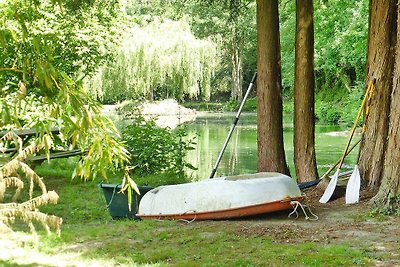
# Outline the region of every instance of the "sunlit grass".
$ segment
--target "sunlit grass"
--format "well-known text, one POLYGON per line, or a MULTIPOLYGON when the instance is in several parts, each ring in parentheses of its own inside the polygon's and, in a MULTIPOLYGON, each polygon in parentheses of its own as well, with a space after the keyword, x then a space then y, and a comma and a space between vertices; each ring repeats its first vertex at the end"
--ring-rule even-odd
POLYGON ((200 222, 189 224, 181 222, 159 221, 110 221, 104 224, 70 225, 65 226, 62 237, 48 239, 41 245, 46 249, 42 250, 49 254, 63 253, 67 251, 77 253, 86 259, 97 259, 112 260, 124 265, 137 264, 149 264, 158 263, 162 265, 171 264, 177 266, 311 266, 346 266, 363 265, 370 261, 362 251, 354 250, 345 245, 321 245, 309 242, 292 244, 276 244, 268 234, 264 236, 250 237, 238 234, 235 224, 222 221, 209 224, 200 222))
POLYGON ((296 242, 286 243, 275 239, 273 234, 266 233, 254 235, 245 234, 241 229, 252 221, 213 221, 195 222, 144 220, 113 220, 107 211, 104 198, 98 185, 101 181, 83 181, 54 176, 44 178, 49 190, 54 189, 60 196, 59 204, 43 207, 41 210, 64 218, 61 236, 57 237, 54 233, 48 237, 43 230, 39 230, 39 242, 11 242, 13 239, 1 239, 0 266, 165 266, 169 265, 178 266, 347 266, 364 265, 369 264, 373 253, 366 254, 364 249, 355 249, 349 244, 332 245, 309 242, 296 242))

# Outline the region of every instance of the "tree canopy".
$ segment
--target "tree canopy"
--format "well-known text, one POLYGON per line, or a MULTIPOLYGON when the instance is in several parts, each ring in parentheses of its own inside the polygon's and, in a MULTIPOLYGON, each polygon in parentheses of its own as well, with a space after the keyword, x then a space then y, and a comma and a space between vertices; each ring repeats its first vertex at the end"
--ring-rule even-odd
POLYGON ((185 98, 209 100, 211 92, 210 84, 217 64, 217 44, 209 40, 199 40, 191 33, 189 24, 183 21, 174 21, 168 20, 160 21, 156 19, 147 25, 141 27, 127 18, 121 41, 114 47, 116 55, 115 60, 101 69, 94 78, 88 81, 89 89, 106 102, 114 102, 129 99, 157 99, 174 98, 180 100, 185 98))
POLYGON ((103 176, 107 176, 106 170, 114 170, 125 163, 128 159, 127 152, 116 138, 118 133, 112 122, 100 113, 101 106, 81 87, 81 79, 92 74, 98 65, 106 61, 111 54, 105 45, 112 40, 112 32, 104 29, 110 28, 116 8, 113 4, 105 4, 101 1, 84 2, 80 6, 68 1, 56 3, 52 1, 3 1, 0 5, 0 89, 1 128, 11 130, 29 128, 36 128, 39 133, 38 143, 44 143, 47 151, 55 145, 50 132, 50 127, 60 127, 61 136, 66 145, 70 145, 88 151, 86 156, 83 156, 76 170, 76 175, 87 179, 95 177, 99 172, 103 176))

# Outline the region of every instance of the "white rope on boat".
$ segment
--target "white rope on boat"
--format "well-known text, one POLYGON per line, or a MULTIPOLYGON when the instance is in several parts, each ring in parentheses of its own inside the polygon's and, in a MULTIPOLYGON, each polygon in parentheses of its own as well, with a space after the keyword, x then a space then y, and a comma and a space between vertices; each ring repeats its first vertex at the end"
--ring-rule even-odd
POLYGON ((305 219, 308 220, 312 221, 316 221, 319 219, 317 215, 314 214, 311 210, 308 205, 304 205, 304 206, 298 201, 294 200, 289 203, 293 206, 293 210, 294 209, 288 216, 289 219, 293 214, 296 214, 296 220, 299 216, 298 212, 297 210, 299 206, 302 210, 305 216, 305 219), (309 212, 312 216, 313 217, 309 217, 305 209, 306 208, 307 208, 309 212))
MULTIPOLYGON (((192 220, 180 219, 177 220, 180 221, 188 223, 188 224, 194 222, 196 220, 197 216, 196 214, 195 215, 192 220)), ((189 213, 196 213, 196 212, 196 210, 189 210, 179 215, 184 215, 189 213)))
POLYGON ((180 219, 177 220, 180 221, 187 223, 188 224, 189 224, 195 221, 196 219, 196 215, 192 220, 180 219))

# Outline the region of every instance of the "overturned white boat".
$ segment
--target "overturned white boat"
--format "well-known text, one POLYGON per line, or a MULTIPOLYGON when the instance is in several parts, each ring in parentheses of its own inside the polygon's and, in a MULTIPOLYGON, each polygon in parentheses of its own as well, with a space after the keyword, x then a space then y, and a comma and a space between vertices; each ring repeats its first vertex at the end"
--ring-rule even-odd
POLYGON ((163 186, 152 189, 143 196, 140 202, 137 216, 143 219, 185 219, 189 220, 196 219, 220 219, 249 216, 293 208, 291 202, 295 200, 300 202, 302 199, 301 191, 293 179, 288 176, 279 173, 267 172, 263 173, 252 174, 215 178, 202 181, 175 185, 163 186))

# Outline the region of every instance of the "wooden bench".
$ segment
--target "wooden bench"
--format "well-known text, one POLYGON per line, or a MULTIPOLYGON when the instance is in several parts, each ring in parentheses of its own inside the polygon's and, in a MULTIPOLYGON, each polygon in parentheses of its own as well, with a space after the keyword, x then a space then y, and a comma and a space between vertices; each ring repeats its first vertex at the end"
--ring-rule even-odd
POLYGON ((74 150, 56 151, 51 151, 48 158, 47 154, 42 154, 34 156, 29 156, 27 159, 27 161, 31 162, 40 163, 49 158, 49 159, 66 158, 76 156, 81 156, 87 152, 86 150, 82 151, 81 149, 72 149, 74 150))
MULTIPOLYGON (((58 150, 50 151, 49 155, 45 154, 41 154, 33 156, 28 156, 27 161, 32 163, 39 164, 45 160, 50 159, 62 158, 66 158, 76 156, 81 156, 87 152, 86 150, 82 151, 81 149, 74 149, 72 150, 64 150, 56 151, 58 150)), ((13 132, 18 135, 23 141, 25 143, 32 137, 38 134, 37 129, 26 129, 22 130, 17 130, 13 132)), ((8 157, 12 157, 17 153, 17 149, 14 147, 10 147, 12 148, 7 148, 2 151, 3 154, 7 154, 8 157)), ((59 134, 59 128, 51 128, 50 131, 53 134, 59 134)), ((0 131, 0 138, 9 132, 8 131, 0 131)))

